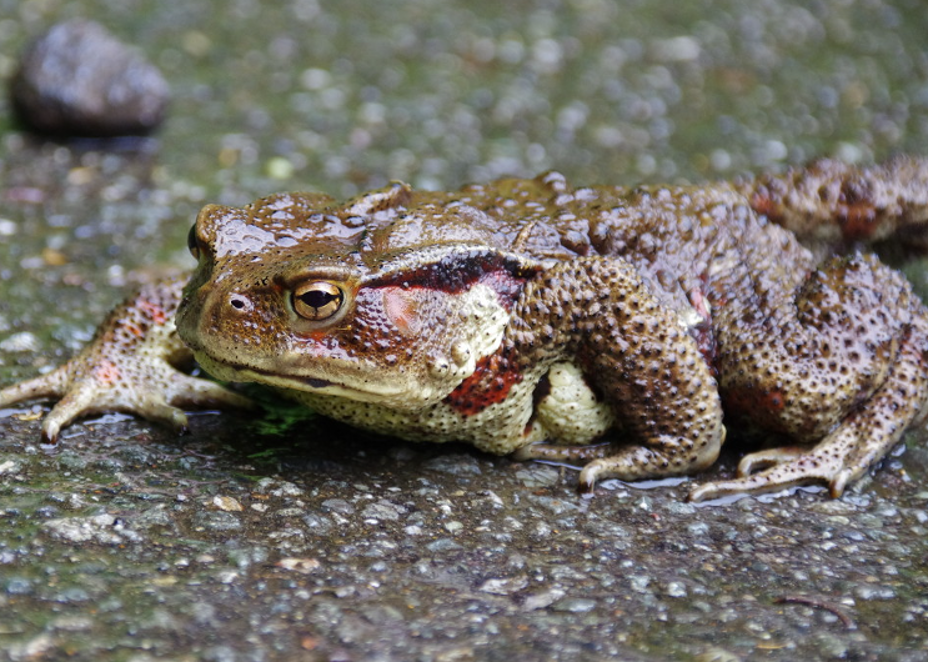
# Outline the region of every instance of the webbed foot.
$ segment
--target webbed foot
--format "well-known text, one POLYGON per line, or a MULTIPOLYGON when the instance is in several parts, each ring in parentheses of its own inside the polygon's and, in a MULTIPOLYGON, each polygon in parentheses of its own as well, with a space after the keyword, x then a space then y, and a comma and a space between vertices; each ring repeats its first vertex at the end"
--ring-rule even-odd
POLYGON ((797 486, 823 484, 827 486, 833 498, 841 497, 848 483, 861 475, 866 467, 848 467, 844 465, 845 454, 836 453, 833 445, 824 443, 812 450, 793 447, 773 449, 747 455, 739 462, 737 479, 708 482, 696 487, 687 495, 690 502, 707 501, 737 494, 757 494, 779 491, 797 486))
POLYGON ((28 400, 60 398, 42 422, 42 442, 49 444, 56 443, 61 430, 78 418, 110 411, 121 411, 138 415, 172 428, 181 433, 187 430, 187 416, 182 408, 249 408, 253 406, 250 400, 208 380, 195 378, 178 371, 165 361, 162 365, 142 362, 123 368, 105 359, 98 364, 91 362, 97 352, 89 352, 90 356, 83 354, 48 374, 25 381, 0 390, 0 407, 28 400))
POLYGON ((27 400, 60 398, 42 424, 43 443, 55 444, 62 429, 79 417, 110 411, 133 413, 183 432, 187 426, 187 417, 182 408, 238 407, 249 408, 253 406, 250 400, 214 382, 193 377, 177 369, 174 365, 190 358, 190 352, 177 337, 173 322, 173 314, 183 281, 176 279, 150 284, 113 312, 90 343, 78 356, 49 373, 0 390, 0 407, 27 400))

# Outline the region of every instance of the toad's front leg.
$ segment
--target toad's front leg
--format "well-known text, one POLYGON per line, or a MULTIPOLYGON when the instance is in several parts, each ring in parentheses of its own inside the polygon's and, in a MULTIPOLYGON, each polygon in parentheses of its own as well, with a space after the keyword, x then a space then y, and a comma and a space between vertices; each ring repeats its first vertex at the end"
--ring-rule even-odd
POLYGON ((42 435, 45 443, 55 443, 61 429, 79 417, 107 411, 122 411, 136 414, 183 431, 188 421, 180 407, 250 407, 250 401, 213 382, 192 377, 178 370, 177 365, 192 361, 192 354, 177 337, 173 319, 186 278, 174 278, 143 285, 140 291, 114 310, 98 330, 93 340, 79 355, 50 373, 0 390, 0 407, 30 399, 61 398, 43 422, 42 435))
POLYGON ((632 438, 608 447, 557 446, 557 430, 549 431, 548 437, 553 443, 529 446, 518 452, 519 459, 591 459, 580 475, 580 490, 590 491, 598 479, 609 477, 632 480, 696 473, 714 463, 725 437, 720 400, 714 378, 695 341, 677 314, 665 307, 648 291, 633 268, 621 259, 588 258, 560 264, 527 285, 515 312, 521 331, 517 334, 523 347, 535 348, 525 354, 533 361, 551 362, 549 347, 574 358, 591 387, 611 406, 622 427, 632 438))

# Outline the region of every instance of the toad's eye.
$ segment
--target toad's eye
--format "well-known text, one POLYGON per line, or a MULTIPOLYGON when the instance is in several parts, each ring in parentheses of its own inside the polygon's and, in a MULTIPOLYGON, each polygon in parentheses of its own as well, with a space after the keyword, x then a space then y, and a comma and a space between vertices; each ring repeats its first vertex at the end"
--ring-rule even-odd
POLYGON ((199 260, 200 256, 200 250, 196 233, 196 225, 192 225, 187 238, 188 249, 195 259, 199 260))
POLYGON ((325 281, 313 281, 300 286, 293 292, 292 298, 293 308, 300 316, 313 321, 325 320, 336 314, 343 304, 345 299, 343 291, 335 284, 325 281))

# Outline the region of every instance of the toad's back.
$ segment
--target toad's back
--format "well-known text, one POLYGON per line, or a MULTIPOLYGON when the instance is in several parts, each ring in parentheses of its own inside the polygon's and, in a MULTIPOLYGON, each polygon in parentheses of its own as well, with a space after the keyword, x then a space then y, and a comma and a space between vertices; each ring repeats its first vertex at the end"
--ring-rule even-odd
MULTIPOLYGON (((758 288, 768 293, 793 291, 815 265, 814 255, 797 241, 795 235, 756 213, 743 193, 725 182, 708 187, 588 187, 572 189, 562 175, 553 171, 532 179, 507 179, 484 185, 471 185, 457 192, 426 192, 392 189, 389 195, 375 192, 380 208, 379 232, 390 237, 393 244, 406 246, 412 243, 435 242, 444 226, 450 238, 460 240, 460 230, 448 221, 458 216, 449 210, 470 210, 470 230, 479 230, 480 240, 535 259, 565 261, 589 256, 619 257, 633 265, 647 285, 666 304, 678 310, 689 307, 694 292, 735 302, 758 288)), ((382 254, 384 239, 375 249, 382 254)))

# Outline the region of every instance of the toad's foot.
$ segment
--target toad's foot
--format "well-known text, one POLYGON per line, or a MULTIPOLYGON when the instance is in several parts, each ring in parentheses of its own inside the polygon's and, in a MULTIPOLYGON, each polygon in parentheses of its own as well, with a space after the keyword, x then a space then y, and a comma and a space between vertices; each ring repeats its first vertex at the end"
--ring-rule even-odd
POLYGON ((748 455, 739 463, 737 479, 716 481, 697 486, 688 494, 688 500, 694 502, 710 500, 738 494, 756 494, 773 492, 804 485, 823 484, 827 485, 832 496, 836 498, 842 495, 847 484, 860 476, 867 467, 849 467, 844 464, 846 452, 842 454, 835 445, 824 442, 812 450, 794 447, 777 448, 748 455))
POLYGON ((696 487, 688 495, 689 501, 704 501, 742 493, 766 493, 804 485, 825 484, 834 498, 840 497, 847 486, 861 477, 873 465, 883 458, 900 440, 905 429, 924 416, 928 390, 928 373, 923 343, 919 334, 912 334, 903 340, 897 360, 884 383, 871 397, 845 418, 836 429, 811 449, 790 447, 766 450, 745 456, 739 464, 737 479, 710 482, 696 487))
POLYGON ((688 439, 662 436, 652 441, 655 447, 639 446, 626 446, 610 443, 606 443, 578 446, 565 446, 556 444, 536 443, 521 448, 509 455, 512 459, 518 461, 537 461, 584 465, 580 473, 577 489, 582 494, 593 494, 597 482, 603 479, 612 478, 631 482, 644 479, 668 477, 682 471, 663 471, 657 469, 669 464, 667 460, 668 449, 691 444, 688 439))
POLYGON ((528 461, 532 460, 563 463, 568 464, 585 464, 593 460, 602 458, 607 456, 613 444, 605 443, 577 446, 567 446, 540 442, 521 447, 509 455, 514 461, 528 461))
POLYGON ((61 398, 42 423, 42 443, 55 444, 61 429, 80 417, 111 411, 122 411, 136 414, 171 427, 180 432, 186 431, 188 417, 180 407, 191 408, 230 407, 247 408, 253 406, 247 398, 232 392, 216 383, 192 377, 176 370, 167 362, 136 363, 130 366, 121 365, 99 355, 106 352, 86 352, 47 375, 16 384, 0 391, 0 407, 26 400, 61 398))
POLYGON ((175 365, 190 358, 190 352, 177 337, 173 322, 173 308, 180 291, 180 281, 165 281, 150 285, 115 310, 101 327, 93 341, 75 358, 48 374, 0 390, 0 407, 30 399, 61 398, 42 423, 42 435, 44 443, 55 443, 62 428, 77 418, 107 411, 122 411, 136 414, 182 431, 186 429, 187 417, 179 407, 252 407, 250 400, 213 382, 192 377, 178 370, 175 365))

